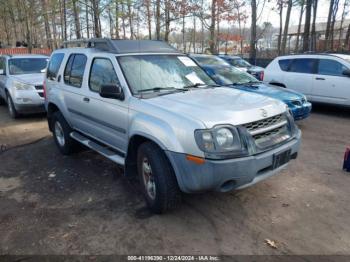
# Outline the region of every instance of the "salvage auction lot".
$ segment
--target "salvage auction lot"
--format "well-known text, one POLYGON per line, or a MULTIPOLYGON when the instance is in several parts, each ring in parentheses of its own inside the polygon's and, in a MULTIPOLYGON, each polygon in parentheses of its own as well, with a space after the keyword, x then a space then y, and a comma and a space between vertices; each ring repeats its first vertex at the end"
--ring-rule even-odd
POLYGON ((309 119, 299 124, 304 136, 298 160, 294 161, 280 174, 250 188, 238 192, 185 195, 183 205, 178 209, 166 215, 151 215, 146 208, 136 183, 127 180, 121 176, 115 164, 93 152, 87 151, 68 157, 62 156, 58 151, 48 130, 44 116, 32 116, 13 121, 7 116, 6 107, 0 106, 0 143, 5 151, 0 154, 0 254, 188 254, 348 254, 350 249, 350 174, 341 170, 345 148, 350 142, 350 109, 338 108, 317 105, 309 119), (267 240, 273 241, 277 248, 267 245, 267 240))

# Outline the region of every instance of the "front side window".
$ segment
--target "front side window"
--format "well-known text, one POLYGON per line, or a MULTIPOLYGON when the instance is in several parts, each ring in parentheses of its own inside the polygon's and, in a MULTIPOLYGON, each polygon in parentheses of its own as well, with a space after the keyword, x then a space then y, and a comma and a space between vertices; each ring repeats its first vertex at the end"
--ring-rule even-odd
POLYGON ((224 68, 219 68, 215 69, 214 76, 213 74, 214 79, 219 79, 218 84, 230 85, 231 84, 243 84, 260 82, 257 79, 252 76, 251 75, 233 67, 226 67, 224 68))
POLYGON ((308 73, 310 74, 314 73, 314 71, 315 65, 317 60, 315 59, 302 58, 300 59, 293 59, 293 60, 290 66, 290 72, 304 73, 308 73))
POLYGON ((120 85, 117 75, 110 60, 109 59, 101 58, 95 58, 93 61, 91 68, 89 82, 89 86, 91 90, 95 92, 99 92, 102 85, 120 85))
POLYGON ((64 73, 64 80, 66 84, 76 87, 81 87, 81 86, 83 79, 84 72, 87 59, 85 55, 79 54, 73 54, 69 57, 64 73))
POLYGON ((347 69, 345 66, 338 62, 330 59, 321 59, 319 60, 318 69, 318 74, 323 75, 341 76, 345 76, 343 74, 344 70, 348 70, 347 69))
POLYGON ((6 61, 4 57, 1 57, 0 60, 0 70, 3 70, 4 74, 6 73, 6 66, 4 65, 6 65, 5 61, 6 61))
POLYGON ((181 89, 188 86, 197 84, 214 85, 214 81, 195 63, 188 56, 166 55, 134 55, 130 56, 122 56, 118 58, 118 60, 128 83, 133 93, 133 95, 148 89, 181 89))
POLYGON ((48 60, 48 58, 11 58, 8 63, 9 65, 9 71, 10 75, 30 74, 37 73, 44 73, 47 66, 48 60))
POLYGON ((228 63, 226 61, 218 57, 214 56, 194 56, 194 58, 199 64, 204 65, 226 65, 227 67, 228 63))
POLYGON ((54 53, 50 59, 50 60, 47 71, 47 78, 51 80, 54 80, 57 76, 57 74, 61 65, 62 61, 64 57, 64 54, 62 53, 56 53, 55 55, 54 53))

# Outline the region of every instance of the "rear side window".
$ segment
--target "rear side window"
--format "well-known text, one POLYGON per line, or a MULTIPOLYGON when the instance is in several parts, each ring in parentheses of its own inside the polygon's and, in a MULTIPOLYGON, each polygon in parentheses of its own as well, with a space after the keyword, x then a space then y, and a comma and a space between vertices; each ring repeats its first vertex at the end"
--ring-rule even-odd
POLYGON ((102 85, 120 85, 117 75, 114 70, 114 68, 110 60, 105 58, 95 58, 93 61, 91 68, 89 82, 89 86, 91 90, 95 92, 99 92, 102 85))
POLYGON ((279 60, 278 62, 281 70, 284 71, 288 71, 291 60, 292 59, 281 59, 283 60, 279 60))
POLYGON ((49 64, 47 70, 47 78, 51 80, 55 80, 56 78, 60 67, 63 59, 64 58, 64 54, 62 53, 56 53, 51 56, 49 64))
POLYGON ((72 54, 69 58, 64 73, 64 82, 69 85, 80 88, 82 83, 83 79, 84 72, 87 59, 85 55, 79 54, 72 54))
POLYGON ((307 59, 300 58, 302 59, 293 59, 289 69, 290 72, 304 73, 308 73, 310 74, 314 73, 315 69, 314 71, 315 65, 317 60, 315 59, 307 59))
POLYGON ((323 75, 342 76, 344 76, 343 73, 347 68, 345 66, 338 62, 330 59, 320 59, 318 65, 318 74, 323 75))

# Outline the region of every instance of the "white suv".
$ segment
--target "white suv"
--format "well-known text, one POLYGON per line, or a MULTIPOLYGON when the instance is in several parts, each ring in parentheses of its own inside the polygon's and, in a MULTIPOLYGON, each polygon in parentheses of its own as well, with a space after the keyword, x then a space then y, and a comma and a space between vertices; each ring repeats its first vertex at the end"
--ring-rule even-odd
POLYGON ((266 67, 265 72, 264 81, 268 83, 295 90, 305 94, 310 101, 350 106, 350 55, 330 54, 304 54, 302 55, 293 55, 277 57, 266 67))

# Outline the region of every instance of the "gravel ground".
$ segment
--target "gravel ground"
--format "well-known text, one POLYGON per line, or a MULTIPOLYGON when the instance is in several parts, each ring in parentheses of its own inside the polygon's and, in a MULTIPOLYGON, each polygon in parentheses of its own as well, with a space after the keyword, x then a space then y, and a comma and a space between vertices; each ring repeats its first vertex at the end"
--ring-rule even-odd
POLYGON ((350 142, 350 109, 316 106, 311 117, 298 124, 303 132, 303 144, 298 159, 292 162, 281 174, 242 191, 226 193, 210 193, 184 196, 184 203, 177 211, 164 215, 151 215, 146 208, 136 183, 131 182, 122 177, 116 165, 95 153, 88 150, 69 157, 60 155, 47 128, 46 121, 43 116, 26 117, 15 121, 8 118, 6 108, 0 106, 0 145, 6 145, 5 151, 0 154, 0 254, 145 254, 248 254, 253 255, 274 254, 350 254, 350 174, 341 170, 345 148, 350 142), (274 241, 276 249, 268 245, 267 240, 274 241))

